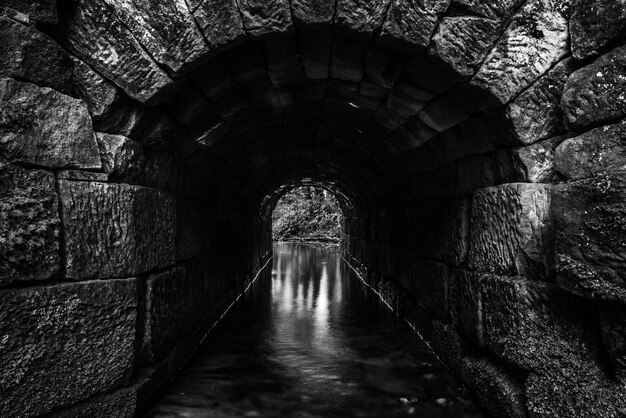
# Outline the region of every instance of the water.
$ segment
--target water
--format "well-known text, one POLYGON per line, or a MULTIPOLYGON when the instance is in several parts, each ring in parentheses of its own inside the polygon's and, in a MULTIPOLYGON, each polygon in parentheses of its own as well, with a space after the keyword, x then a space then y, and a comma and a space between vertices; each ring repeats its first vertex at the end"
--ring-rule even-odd
POLYGON ((198 354, 152 408, 147 417, 407 417, 483 417, 476 406, 464 396, 463 392, 429 350, 405 324, 399 320, 369 291, 364 287, 341 259, 337 249, 294 244, 276 244, 271 277, 260 278, 208 338, 198 354))

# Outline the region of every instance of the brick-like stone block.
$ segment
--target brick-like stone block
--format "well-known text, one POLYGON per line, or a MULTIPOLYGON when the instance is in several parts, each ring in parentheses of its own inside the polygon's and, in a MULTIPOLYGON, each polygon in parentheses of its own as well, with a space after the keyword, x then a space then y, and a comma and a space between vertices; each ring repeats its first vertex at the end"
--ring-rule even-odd
POLYGON ((533 183, 548 183, 555 182, 557 178, 557 164, 556 157, 558 145, 566 139, 566 135, 537 142, 531 145, 511 150, 511 159, 516 175, 519 179, 533 183))
POLYGON ((556 232, 555 241, 557 280, 570 291, 586 298, 605 300, 626 301, 626 173, 622 172, 561 184, 555 187, 552 193, 553 211, 556 232))
POLYGON ((32 26, 23 25, 0 15, 0 35, 4 41, 0 45, 0 54, 3 58, 0 62, 0 76, 10 77, 31 82, 38 85, 52 88, 66 94, 70 93, 72 86, 72 74, 73 64, 68 54, 50 38, 40 33, 32 26))
MULTIPOLYGON (((438 23, 441 16, 450 4, 450 0, 431 0, 423 2, 415 2, 400 0, 387 0, 388 8, 382 28, 379 42, 389 47, 405 52, 408 50, 421 50, 426 48, 430 42, 431 37, 438 23)), ((376 3, 384 3, 380 1, 376 3)))
POLYGON ((472 205, 470 258, 470 266, 476 270, 501 274, 518 274, 537 279, 549 277, 553 269, 552 251, 553 237, 553 225, 550 204, 550 186, 541 184, 514 183, 479 190, 474 195, 472 205))
POLYGON ((477 344, 482 346, 484 343, 484 331, 480 280, 481 282, 482 275, 470 271, 453 269, 449 284, 449 301, 451 318, 454 325, 465 337, 477 344))
POLYGON ((87 108, 83 102, 48 88, 41 88, 33 84, 20 82, 10 79, 0 79, 0 107, 3 111, 0 115, 0 148, 10 161, 54 168, 70 168, 99 169, 101 164, 89 114, 87 108))
POLYGON ((193 14, 202 32, 213 50, 217 50, 231 43, 237 42, 243 39, 245 35, 242 18, 236 0, 206 0, 199 2, 200 4, 193 10, 193 14))
POLYGON ((586 58, 593 55, 598 50, 620 35, 626 27, 626 0, 579 0, 572 3, 572 14, 570 19, 571 45, 572 52, 575 58, 580 59, 586 58))
POLYGON ((175 257, 175 233, 176 229, 175 198, 171 194, 147 188, 125 185, 59 180, 59 187, 66 256, 66 277, 75 280, 94 278, 106 279, 134 275, 173 264, 175 257))
POLYGON ((58 208, 58 198, 56 192, 54 174, 41 170, 29 170, 11 165, 0 159, 0 286, 16 281, 31 280, 45 280, 57 273, 60 266, 59 239, 60 222, 58 208))
POLYGON ((491 413, 494 417, 527 418, 527 410, 525 400, 525 387, 522 379, 485 358, 465 357, 462 362, 462 381, 473 391, 481 406, 491 413))
POLYGON ((29 18, 43 23, 56 24, 58 20, 57 17, 57 6, 55 0, 3 0, 2 5, 13 9, 29 16, 29 18))
POLYGON ((242 17, 244 26, 247 32, 253 36, 258 37, 286 32, 291 29, 293 25, 291 17, 291 12, 289 0, 276 0, 268 2, 264 0, 237 0, 242 17))
POLYGON ((626 46, 622 46, 602 56, 592 63, 574 72, 567 81, 561 100, 561 104, 565 118, 566 126, 571 129, 581 129, 588 126, 623 118, 626 114, 626 96, 623 92, 626 88, 626 46))
POLYGON ((193 318, 193 313, 190 309, 194 297, 202 297, 202 292, 193 292, 192 286, 194 278, 188 275, 185 269, 179 267, 157 274, 148 276, 145 281, 142 333, 141 342, 141 362, 154 363, 165 357, 169 352, 192 328, 194 324, 199 318, 193 318))
POLYGON ((0 400, 0 414, 4 416, 15 416, 26 417, 37 416, 115 388, 130 378, 134 356, 136 317, 136 282, 132 279, 69 284, 0 291, 0 382, 2 389, 0 400))
POLYGON ((626 121, 617 124, 596 128, 576 137, 568 139, 561 143, 556 150, 556 167, 558 171, 569 179, 576 180, 587 178, 607 173, 621 171, 626 167, 626 121))
POLYGON ((122 94, 115 85, 95 71, 87 64, 78 58, 72 57, 74 64, 73 76, 75 92, 87 105, 90 114, 95 122, 102 121, 112 112, 114 112, 116 107, 121 106, 122 94))
POLYGON ((553 284, 497 276, 483 275, 480 281, 485 343, 493 352, 510 362, 525 369, 557 374, 565 369, 583 372, 599 370, 597 346, 592 340, 592 308, 589 303, 577 298, 553 284))

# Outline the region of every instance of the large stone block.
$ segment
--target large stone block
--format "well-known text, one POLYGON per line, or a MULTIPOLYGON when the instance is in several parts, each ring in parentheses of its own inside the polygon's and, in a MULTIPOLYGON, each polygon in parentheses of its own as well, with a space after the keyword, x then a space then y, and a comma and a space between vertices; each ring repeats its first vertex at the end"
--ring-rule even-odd
POLYGON ((104 0, 114 13, 115 17, 124 23, 138 41, 143 45, 150 56, 174 75, 180 75, 206 58, 209 52, 209 47, 189 11, 185 0, 162 0, 158 2, 147 0, 104 0))
POLYGON ((562 373, 549 376, 531 373, 526 381, 526 393, 528 410, 530 418, 547 417, 567 418, 571 417, 592 418, 600 417, 605 418, 622 418, 626 413, 626 388, 602 375, 584 376, 564 370, 562 373))
POLYGON ((262 0, 237 0, 242 15, 244 27, 248 33, 255 37, 259 37, 286 32, 292 28, 292 22, 290 4, 288 0, 274 0, 270 1, 262 0))
POLYGON ((578 180, 623 170, 626 166, 626 121, 617 124, 596 128, 576 137, 568 139, 561 143, 556 150, 556 169, 570 180, 578 180))
POLYGON ((531 145, 511 150, 511 157, 513 166, 519 180, 527 181, 533 183, 551 183, 556 181, 558 176, 557 169, 556 154, 558 145, 567 137, 561 136, 537 142, 531 145))
POLYGON ((503 22, 489 18, 471 17, 445 17, 438 26, 429 48, 429 54, 449 67, 458 75, 464 77, 471 77, 481 64, 505 28, 503 22))
POLYGON ((57 22, 57 9, 56 0, 3 0, 2 4, 29 16, 29 18, 43 23, 56 24, 57 22))
POLYGON ((524 5, 520 11, 514 16, 512 22, 486 58, 476 75, 472 78, 470 84, 490 94, 490 100, 484 103, 491 106, 507 103, 547 71, 557 62, 569 53, 568 40, 569 36, 567 19, 558 8, 558 2, 551 3, 547 0, 532 0, 524 5))
POLYGON ((41 88, 33 84, 20 82, 10 79, 0 79, 0 107, 3 111, 0 115, 0 148, 8 159, 15 162, 54 168, 69 168, 99 169, 101 165, 96 142, 87 108, 83 102, 55 91, 49 88, 41 88))
POLYGON ((193 10, 193 14, 202 32, 213 50, 218 50, 230 44, 240 41, 245 37, 245 33, 241 14, 240 14, 236 0, 204 0, 193 10))
POLYGON ((471 225, 470 264, 476 270, 501 274, 518 274, 535 279, 544 279, 550 276, 553 270, 552 248, 553 240, 553 226, 550 202, 550 186, 542 184, 514 183, 478 190, 473 196, 471 225))
POLYGON ((175 255, 175 232, 176 228, 175 207, 175 199, 173 195, 152 189, 122 184, 109 184, 90 182, 78 182, 62 180, 58 182, 61 202, 61 208, 66 255, 66 276, 71 279, 80 280, 91 278, 103 279, 129 276, 168 266, 174 263, 175 255))
POLYGON ((584 127, 614 120, 626 116, 626 96, 623 92, 626 88, 626 46, 622 46, 602 56, 592 63, 574 72, 567 81, 561 102, 566 124, 571 129, 580 129, 584 127))
POLYGON ((140 185, 163 190, 167 188, 173 173, 173 157, 168 154, 147 150, 139 143, 123 136, 98 133, 96 134, 102 161, 103 171, 109 175, 109 181, 140 185))
POLYGON ((190 309, 193 290, 191 285, 194 278, 190 277, 183 268, 178 267, 171 270, 146 277, 145 288, 143 320, 141 342, 141 362, 155 363, 165 357, 169 352, 193 327, 198 318, 194 318, 190 309))
POLYGON ((72 85, 72 70, 73 64, 68 54, 53 40, 37 31, 31 26, 27 26, 0 15, 0 35, 4 41, 0 44, 0 76, 10 77, 31 82, 41 86, 49 87, 69 95, 72 85))
POLYGON ((98 72, 116 84, 132 97, 142 102, 160 102, 169 95, 175 83, 144 50, 142 45, 137 41, 128 27, 116 19, 114 10, 104 3, 96 0, 86 0, 79 2, 63 2, 59 15, 60 40, 70 51, 89 64, 98 72))
POLYGON ((569 76, 577 67, 575 61, 570 58, 558 63, 525 90, 507 106, 505 111, 506 119, 510 124, 515 141, 524 144, 532 144, 539 140, 549 138, 561 133, 565 132, 561 107, 561 97, 569 76))
POLYGON ((29 170, 19 167, 13 166, 0 159, 0 286, 16 281, 25 280, 42 280, 47 279, 57 273, 60 264, 59 243, 60 222, 58 213, 58 198, 56 193, 53 174, 42 170, 29 170))
POLYGON ((81 417, 104 418, 133 418, 137 416, 140 409, 140 392, 143 384, 139 383, 131 386, 119 389, 114 392, 95 396, 85 401, 46 416, 46 418, 77 418, 81 417))
POLYGON ((465 357, 462 363, 462 380, 473 391, 481 406, 491 413, 494 417, 527 418, 527 410, 525 402, 525 391, 523 380, 518 376, 502 368, 485 358, 465 357))
POLYGON ((582 59, 592 55, 612 40, 622 34, 626 28, 626 0, 579 0, 573 2, 572 13, 570 20, 571 42, 571 47, 574 57, 578 59, 582 59))
POLYGON ((531 282, 513 278, 487 275, 483 275, 480 281, 485 343, 495 354, 524 369, 536 371, 548 375, 557 375, 566 369, 572 373, 591 374, 598 373, 600 369, 597 344, 593 340, 591 304, 572 295, 553 284, 541 282, 531 282))
POLYGON ((388 0, 388 10, 382 28, 379 42, 405 53, 412 50, 421 50, 426 48, 441 16, 450 4, 450 0, 429 0, 417 2, 413 1, 395 0, 388 0))
POLYGON ((331 24, 333 20, 335 9, 335 0, 292 0, 291 2, 292 12, 296 22, 305 25, 324 25, 331 24))
POLYGON ((87 105, 88 109, 93 121, 96 122, 106 119, 109 114, 115 110, 114 108, 123 104, 119 103, 122 99, 120 91, 112 83, 92 69, 89 65, 73 56, 74 68, 73 74, 74 78, 74 90, 77 94, 87 105))
POLYGON ((626 175, 623 171, 619 173, 566 183, 554 187, 552 197, 556 236, 557 279, 564 287, 581 296, 594 299, 626 301, 626 175))
POLYGON ((334 22, 336 26, 370 37, 375 30, 379 29, 382 25, 390 0, 337 0, 334 22))
POLYGON ((1 291, 0 300, 0 368, 2 395, 0 399, 0 413, 4 416, 28 417, 41 415, 63 406, 77 402, 99 393, 111 390, 123 383, 130 377, 134 357, 136 317, 136 280, 128 279, 47 286, 1 291))

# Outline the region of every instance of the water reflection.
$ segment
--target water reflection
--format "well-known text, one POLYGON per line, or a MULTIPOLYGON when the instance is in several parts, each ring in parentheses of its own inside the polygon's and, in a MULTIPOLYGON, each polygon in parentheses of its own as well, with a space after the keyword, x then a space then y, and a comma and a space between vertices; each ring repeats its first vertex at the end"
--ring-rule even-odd
POLYGON ((197 356, 147 415, 153 417, 392 417, 398 416, 435 417, 482 417, 475 406, 463 396, 461 391, 424 345, 371 294, 358 281, 341 260, 337 250, 313 246, 290 244, 277 244, 274 250, 272 277, 258 281, 207 341, 197 356))

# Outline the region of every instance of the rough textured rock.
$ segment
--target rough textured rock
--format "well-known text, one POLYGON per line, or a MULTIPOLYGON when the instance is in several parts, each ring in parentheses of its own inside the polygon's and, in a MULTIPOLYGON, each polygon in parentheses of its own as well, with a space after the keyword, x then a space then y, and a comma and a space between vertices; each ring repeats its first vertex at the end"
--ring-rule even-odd
POLYGON ((385 14, 390 0, 337 0, 336 5, 335 18, 334 22, 336 26, 367 36, 371 36, 375 30, 381 27, 385 18, 385 14))
POLYGON ((597 373, 600 369, 595 345, 592 342, 591 324, 592 318, 590 304, 573 296, 551 283, 525 281, 513 278, 483 275, 480 282, 483 313, 485 343, 496 354, 524 369, 537 371, 547 375, 558 375, 561 371, 569 370, 571 376, 597 373))
POLYGON ((60 180, 59 185, 63 229, 66 245, 66 277, 77 280, 92 278, 104 279, 129 276, 168 266, 173 264, 175 255, 175 200, 172 195, 152 189, 135 186, 60 180))
POLYGON ((514 16, 513 21, 487 57, 475 76, 471 80, 471 85, 490 93, 493 101, 492 105, 503 104, 508 102, 542 75, 569 52, 568 43, 568 28, 567 21, 557 7, 550 4, 548 0, 533 0, 526 4, 519 13, 514 16))
POLYGON ((73 64, 69 56, 60 46, 47 36, 40 33, 31 26, 27 26, 0 15, 0 35, 3 40, 0 46, 0 76, 16 78, 34 83, 41 86, 49 87, 67 94, 70 92, 72 84, 72 72, 73 64))
POLYGON ((557 179, 556 158, 556 154, 557 146, 567 137, 556 137, 550 139, 541 141, 525 147, 517 148, 512 150, 512 161, 520 179, 533 183, 549 183, 553 182, 557 179))
POLYGON ((335 11, 335 6, 336 0, 291 0, 292 13, 297 23, 305 25, 318 25, 331 24, 333 20, 333 16, 335 11))
POLYGON ((103 391, 111 390, 124 382, 130 375, 133 362, 136 319, 136 282, 130 279, 101 282, 90 282, 1 291, 0 304, 0 334, 4 336, 0 341, 0 379, 2 390, 0 401, 0 411, 2 415, 27 417, 40 415, 62 406, 77 402, 103 391))
POLYGON ((168 186, 173 169, 173 157, 168 154, 145 150, 140 143, 120 135, 113 135, 101 133, 96 134, 102 161, 103 171, 109 175, 110 181, 115 182, 133 184, 164 190, 168 186))
POLYGON ((69 50, 93 67, 98 72, 116 84, 132 97, 142 102, 159 102, 166 98, 175 84, 144 50, 126 26, 115 18, 113 10, 104 3, 94 0, 86 0, 79 2, 65 2, 60 12, 60 40, 69 50))
POLYGON ((506 108, 506 118, 510 123, 515 139, 522 144, 531 144, 539 140, 552 137, 565 131, 560 103, 564 88, 569 76, 576 68, 576 62, 571 59, 565 59, 556 65, 523 92, 512 102, 506 108))
POLYGON ((292 25, 290 5, 288 0, 237 0, 243 19, 243 23, 246 30, 250 35, 257 37, 285 32, 291 29, 292 25))
POLYGON ((0 6, 7 6, 29 16, 29 19, 35 20, 43 23, 56 24, 57 22, 57 6, 55 0, 2 0, 0 6))
POLYGON ((500 416, 510 418, 523 418, 527 417, 524 386, 519 377, 510 372, 505 370, 485 358, 464 357, 462 364, 462 375, 464 383, 472 389, 481 406, 495 416, 500 416))
POLYGON ((550 253, 553 240, 553 228, 550 210, 550 191, 549 186, 541 184, 514 183, 479 190, 474 195, 472 207, 470 258, 470 265, 477 270, 505 274, 518 274, 535 278, 549 277, 553 268, 550 253))
POLYGON ((92 181, 107 182, 108 179, 108 175, 104 173, 98 173, 79 170, 59 170, 56 174, 57 179, 73 180, 88 181, 92 181))
POLYGON ((449 284, 449 300, 452 322, 459 331, 467 338, 480 346, 484 345, 484 333, 480 285, 481 275, 468 271, 454 269, 449 284))
POLYGON ((429 54, 449 66, 454 72, 463 77, 470 77, 482 63, 486 56, 505 28, 502 22, 488 18, 472 17, 445 17, 438 26, 429 48, 429 54))
POLYGON ((556 166, 558 171, 569 179, 574 180, 582 179, 626 169, 626 120, 618 124, 606 126, 594 129, 576 137, 568 139, 561 143, 556 150, 556 166))
POLYGON ((563 286, 581 296, 594 299, 626 301, 626 174, 623 172, 561 184, 555 187, 552 194, 552 211, 555 223, 556 235, 555 242, 557 267, 557 278, 563 286))
POLYGON ((592 418, 599 417, 616 418, 623 417, 626 412, 626 394, 623 387, 603 376, 596 376, 582 377, 578 375, 573 375, 568 371, 563 371, 561 376, 556 377, 531 373, 526 382, 527 403, 530 417, 571 417, 592 418))
POLYGON ((191 282, 193 278, 189 277, 183 268, 178 267, 164 272, 149 276, 146 280, 145 289, 143 334, 141 338, 141 351, 142 361, 154 363, 162 359, 185 335, 193 327, 195 318, 190 314, 194 312, 189 312, 190 300, 192 296, 191 282))
POLYGON ((622 118, 626 115, 626 62, 626 46, 615 49, 609 53, 600 57, 591 64, 574 72, 567 81, 561 102, 566 124, 571 129, 579 129, 587 126, 622 118))
POLYGON ((29 170, 11 165, 0 159, 0 286, 8 284, 16 280, 46 280, 57 272, 60 264, 59 243, 60 222, 58 212, 58 200, 55 189, 53 174, 42 170, 29 170))
POLYGON ((93 397, 85 401, 46 416, 46 418, 67 418, 90 417, 125 418, 133 418, 137 416, 139 411, 139 392, 142 386, 140 382, 131 386, 122 388, 110 393, 93 397))
POLYGON ((523 1, 524 0, 453 0, 451 5, 447 11, 447 15, 455 16, 474 15, 487 18, 496 19, 504 19, 510 17, 523 1))
POLYGON ((192 16, 187 7, 185 0, 162 0, 158 2, 147 0, 103 0, 114 12, 115 17, 125 24, 134 36, 154 59, 171 73, 175 75, 180 75, 206 58, 210 48, 196 25, 192 16))
POLYGON ((428 0, 422 1, 386 0, 389 4, 389 8, 383 24, 380 37, 383 44, 400 50, 406 53, 406 48, 416 49, 420 50, 427 47, 440 17, 445 11, 451 0, 428 0))
POLYGON ((91 68, 89 65, 78 59, 73 57, 74 65, 74 90, 78 97, 82 99, 87 105, 88 109, 93 121, 96 122, 103 120, 117 107, 121 105, 122 98, 120 92, 114 85, 91 68))
POLYGON ((205 0, 192 12, 202 32, 213 50, 217 50, 231 43, 237 42, 245 37, 245 33, 241 15, 238 8, 236 0, 205 0))
POLYGON ((83 102, 47 88, 41 88, 29 83, 23 83, 10 79, 0 79, 0 140, 0 148, 10 161, 54 168, 72 167, 73 168, 98 169, 101 165, 88 111, 83 102))
POLYGON ((623 35, 626 28, 626 0, 579 0, 573 3, 572 15, 570 19, 571 43, 572 52, 575 58, 582 59, 594 54, 597 50, 605 45, 618 36, 623 35))

